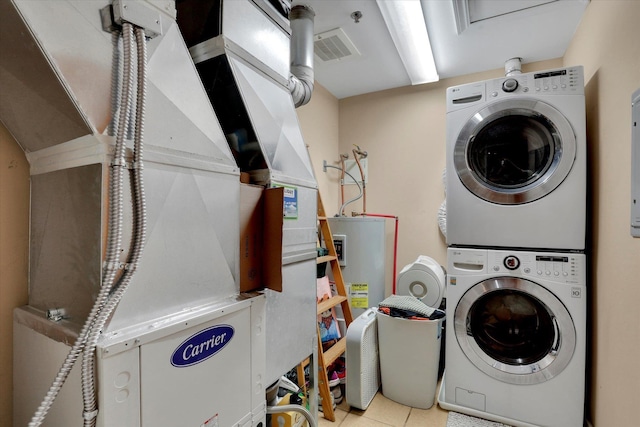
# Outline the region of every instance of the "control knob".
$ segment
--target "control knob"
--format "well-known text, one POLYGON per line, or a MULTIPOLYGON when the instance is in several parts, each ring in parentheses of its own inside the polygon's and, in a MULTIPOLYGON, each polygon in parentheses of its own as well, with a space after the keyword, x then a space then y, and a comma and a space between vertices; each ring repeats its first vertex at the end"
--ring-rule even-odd
POLYGON ((515 79, 509 78, 511 79, 507 79, 503 82, 502 87, 503 91, 508 93, 512 92, 516 90, 518 86, 518 81, 515 79))
POLYGON ((505 267, 509 270, 516 270, 520 265, 520 260, 515 256, 511 255, 506 257, 505 256, 503 263, 505 267))

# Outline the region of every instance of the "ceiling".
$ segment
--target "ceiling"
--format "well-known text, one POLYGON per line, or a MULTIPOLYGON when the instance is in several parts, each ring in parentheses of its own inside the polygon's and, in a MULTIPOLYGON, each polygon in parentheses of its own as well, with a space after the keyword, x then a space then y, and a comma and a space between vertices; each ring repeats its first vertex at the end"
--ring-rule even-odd
MULTIPOLYGON (((440 79, 449 78, 503 67, 506 60, 518 56, 526 63, 562 57, 590 0, 413 0, 421 2, 426 24, 440 79), (456 8, 461 12, 458 16, 453 12, 456 8), (456 19, 462 23, 457 26, 456 19)), ((316 13, 314 27, 315 35, 340 28, 358 50, 343 58, 324 61, 315 54, 314 63, 316 80, 339 99, 371 92, 411 85, 410 81, 375 0, 297 0, 292 3, 310 5, 316 13), (362 15, 357 24, 351 16, 354 11, 360 11, 362 15)))

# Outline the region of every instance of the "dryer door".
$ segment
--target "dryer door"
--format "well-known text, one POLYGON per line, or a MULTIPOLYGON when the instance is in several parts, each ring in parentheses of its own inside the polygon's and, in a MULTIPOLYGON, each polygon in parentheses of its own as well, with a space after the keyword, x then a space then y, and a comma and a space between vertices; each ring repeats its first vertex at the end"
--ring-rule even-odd
POLYGON ((561 301, 545 288, 529 280, 511 277, 497 277, 479 283, 470 288, 459 301, 454 313, 454 327, 457 340, 464 353, 474 365, 487 374, 501 381, 513 384, 535 384, 547 381, 562 372, 572 358, 576 344, 576 332, 571 316, 561 301))
POLYGON ((576 138, 572 127, 566 118, 556 109, 550 105, 536 99, 507 99, 489 105, 473 115, 461 130, 455 143, 454 152, 454 163, 457 174, 467 189, 482 199, 499 204, 521 204, 533 201, 543 197, 555 189, 568 175, 574 162, 576 151, 576 138))

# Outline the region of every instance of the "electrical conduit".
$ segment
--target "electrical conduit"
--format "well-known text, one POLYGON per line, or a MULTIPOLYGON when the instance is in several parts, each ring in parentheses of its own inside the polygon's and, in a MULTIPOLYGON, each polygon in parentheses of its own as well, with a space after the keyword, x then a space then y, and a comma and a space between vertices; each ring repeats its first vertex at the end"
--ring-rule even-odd
MULTIPOLYGON (((112 130, 117 134, 113 161, 110 172, 108 234, 101 289, 92 309, 76 341, 67 356, 53 383, 28 426, 41 426, 46 416, 81 352, 83 352, 82 374, 83 416, 85 426, 95 426, 98 411, 96 402, 95 379, 95 350, 98 339, 107 320, 119 302, 129 283, 142 253, 142 249, 146 234, 146 213, 142 175, 142 148, 144 105, 146 84, 146 48, 143 31, 139 27, 136 31, 138 51, 138 99, 136 116, 137 122, 135 131, 132 193, 134 218, 132 242, 124 272, 116 283, 116 278, 121 268, 119 257, 122 246, 122 241, 124 170, 126 166, 124 138, 127 130, 132 101, 133 82, 131 57, 133 53, 133 25, 124 22, 122 30, 124 57, 122 98, 118 90, 112 93, 119 99, 119 116, 112 125, 112 130)), ((119 56, 114 53, 114 61, 119 62, 119 56)), ((112 79, 116 80, 118 74, 114 72, 112 79)), ((116 48, 119 42, 113 41, 116 48)))
MULTIPOLYGON (((146 46, 144 32, 141 28, 135 28, 135 35, 138 61, 137 98, 135 117, 133 165, 131 170, 132 194, 133 228, 128 257, 122 275, 114 286, 89 335, 83 354, 83 367, 82 384, 85 407, 85 427, 95 427, 97 412, 95 381, 95 353, 97 342, 108 319, 116 308, 130 283, 142 254, 143 245, 146 237, 146 207, 142 174, 143 167, 142 158, 144 117, 146 90, 146 46)), ((125 22, 123 26, 123 34, 129 33, 129 38, 133 33, 133 27, 125 22)), ((127 111, 133 112, 131 106, 127 111)), ((131 76, 131 88, 133 87, 131 76)), ((127 42, 125 37, 125 46, 127 42)))

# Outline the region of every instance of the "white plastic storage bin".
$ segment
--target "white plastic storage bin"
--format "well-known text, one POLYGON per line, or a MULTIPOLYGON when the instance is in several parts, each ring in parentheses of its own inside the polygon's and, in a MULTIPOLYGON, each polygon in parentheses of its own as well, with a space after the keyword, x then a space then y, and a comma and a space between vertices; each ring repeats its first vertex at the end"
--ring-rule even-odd
POLYGON ((377 311, 378 335, 382 390, 384 396, 401 404, 415 408, 428 409, 434 404, 437 385, 442 329, 444 318, 435 320, 411 320, 389 316, 377 311))

